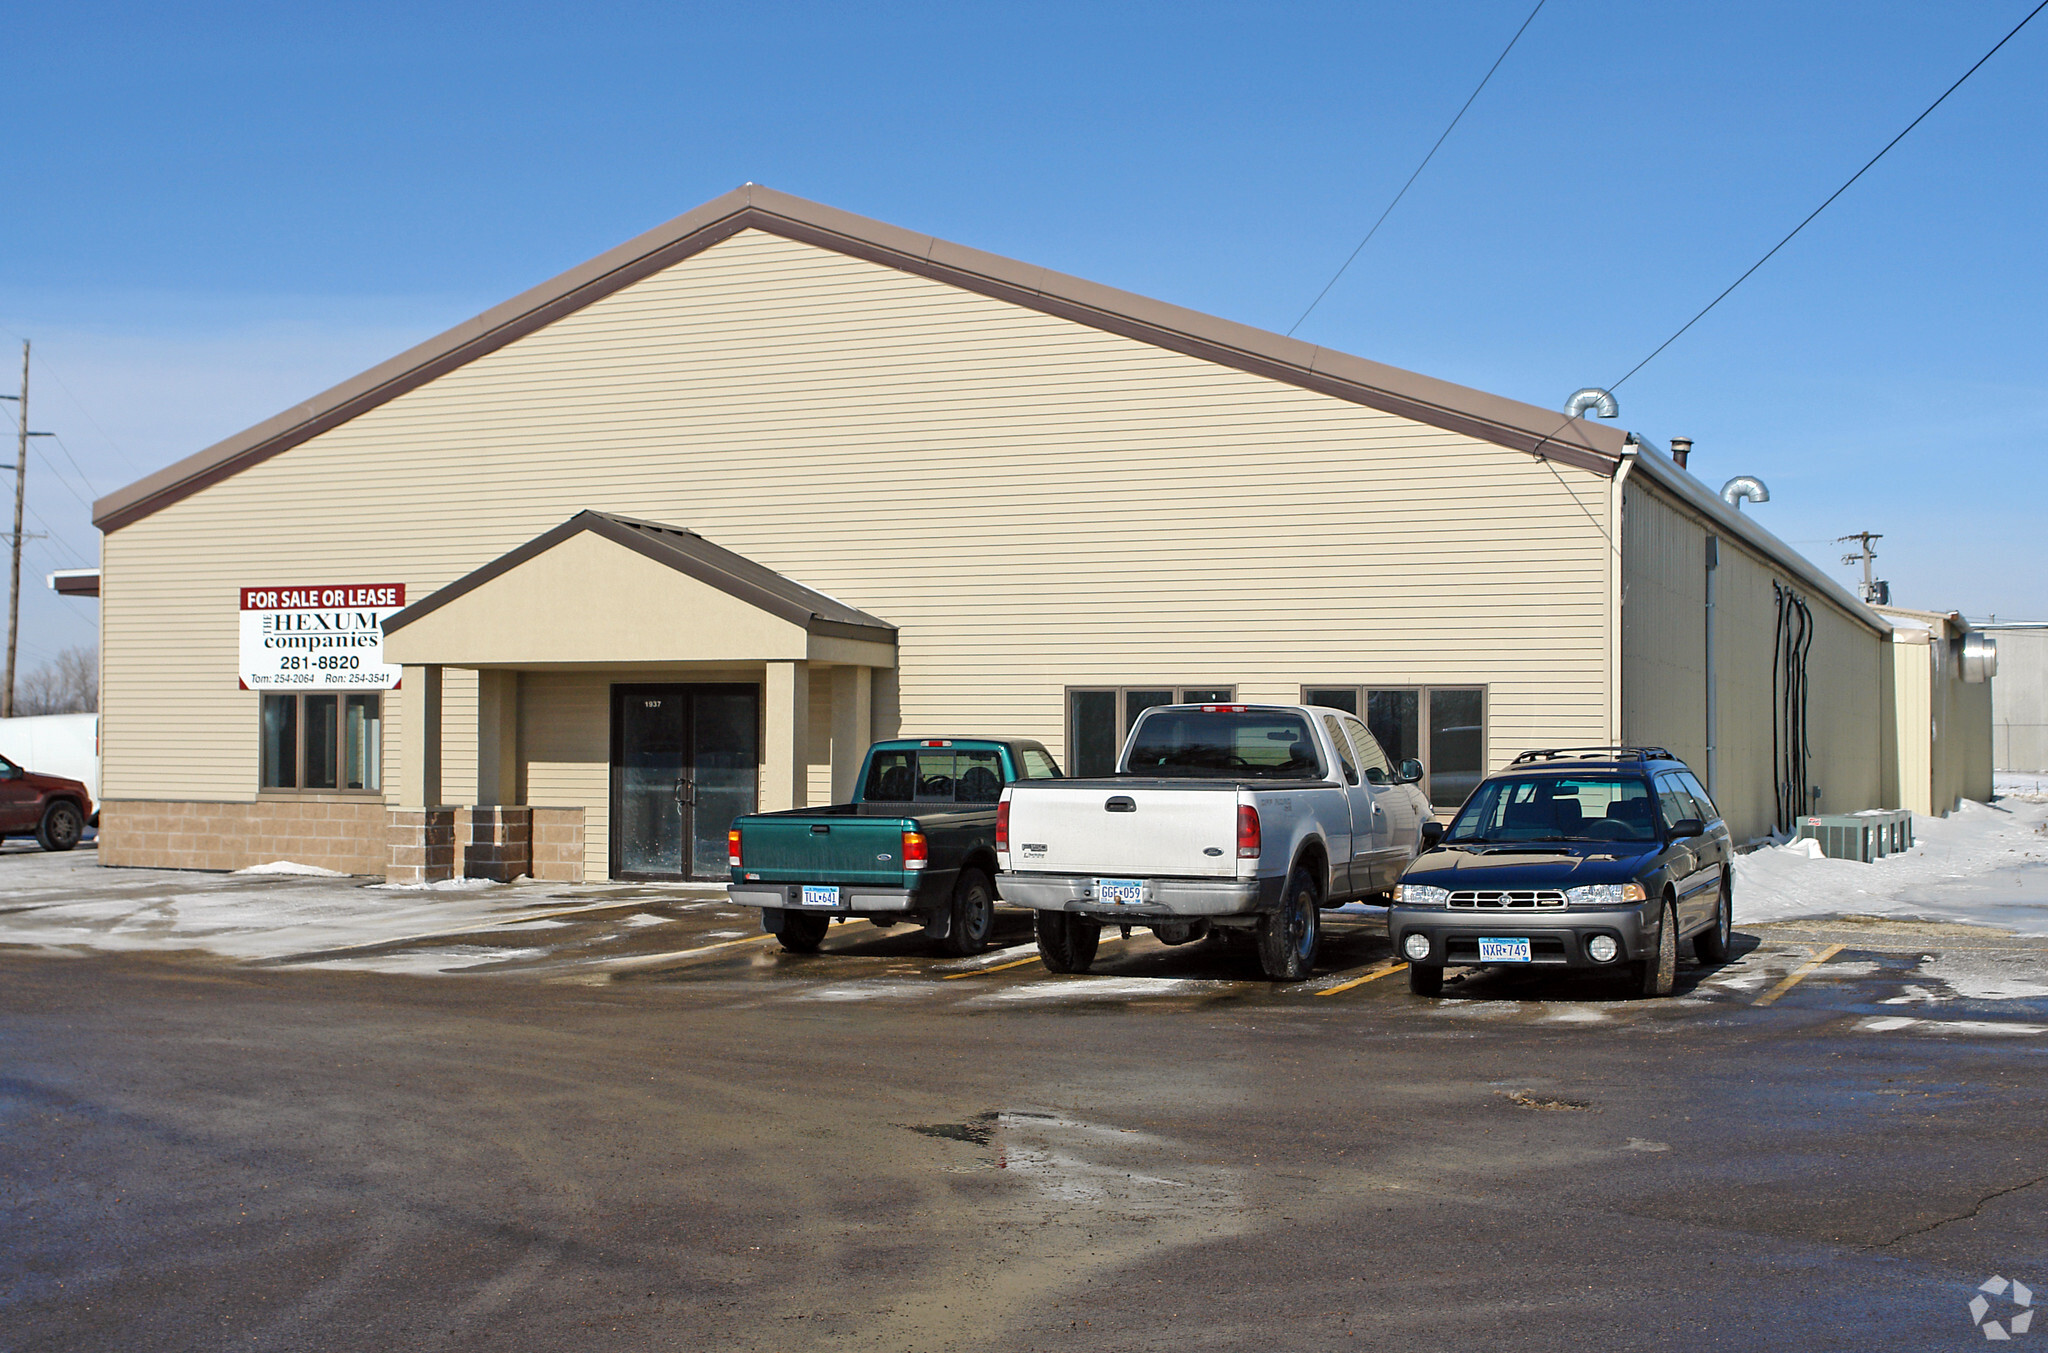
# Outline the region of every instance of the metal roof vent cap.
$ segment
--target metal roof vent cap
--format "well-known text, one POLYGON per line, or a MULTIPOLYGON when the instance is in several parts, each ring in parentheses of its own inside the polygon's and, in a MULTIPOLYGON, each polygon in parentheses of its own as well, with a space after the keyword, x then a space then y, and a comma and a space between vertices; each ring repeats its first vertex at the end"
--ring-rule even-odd
POLYGON ((1593 409, 1601 418, 1612 419, 1618 416, 1618 403, 1613 395, 1605 389, 1588 387, 1579 390, 1570 397, 1564 409, 1569 418, 1582 418, 1588 409, 1593 409))
POLYGON ((1972 684, 1980 684, 1994 677, 1997 672, 1997 641, 1993 637, 1973 631, 1961 636, 1958 642, 1960 672, 1963 681, 1972 684))
POLYGON ((1770 500, 1769 490, 1762 481, 1752 476, 1743 475, 1732 478, 1721 488, 1720 495, 1734 510, 1740 511, 1742 501, 1746 499, 1755 503, 1764 503, 1770 500))

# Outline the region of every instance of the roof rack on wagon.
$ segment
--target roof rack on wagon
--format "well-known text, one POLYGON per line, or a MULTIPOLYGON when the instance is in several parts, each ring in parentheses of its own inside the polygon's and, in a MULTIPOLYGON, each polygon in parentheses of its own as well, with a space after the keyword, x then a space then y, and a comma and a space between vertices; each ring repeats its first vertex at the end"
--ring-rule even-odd
POLYGON ((1581 746, 1528 750, 1515 757, 1511 765, 1517 765, 1562 759, 1634 760, 1678 760, 1666 748, 1646 746, 1581 746))

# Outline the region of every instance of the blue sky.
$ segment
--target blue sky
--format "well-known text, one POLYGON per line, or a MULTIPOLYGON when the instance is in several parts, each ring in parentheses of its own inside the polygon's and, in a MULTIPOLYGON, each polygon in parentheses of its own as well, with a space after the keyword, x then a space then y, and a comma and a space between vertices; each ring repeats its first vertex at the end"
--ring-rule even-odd
MULTIPOLYGON (((31 461, 31 570, 92 562, 98 546, 83 502, 231 433, 745 180, 1252 324, 1285 331, 1350 251, 1528 12, 1532 0, 1462 4, 1247 4, 43 6, 10 14, 6 202, 0 213, 0 334, 37 340, 33 423, 62 434, 31 461)), ((1752 262, 2013 25, 2030 5, 1713 4, 1649 6, 1551 0, 1389 223, 1298 333, 1302 338, 1547 406, 1619 376, 1752 262)), ((1622 422, 1660 440, 1691 435, 1703 480, 1758 474, 1775 495, 1756 517, 1846 580, 1832 536, 1880 530, 1880 569, 1903 604, 2048 620, 2042 557, 2048 391, 2043 221, 2048 219, 2048 16, 2042 17, 1711 317, 1621 389, 1622 422)), ((91 607, 35 590, 25 598, 25 661, 92 637, 91 607)))

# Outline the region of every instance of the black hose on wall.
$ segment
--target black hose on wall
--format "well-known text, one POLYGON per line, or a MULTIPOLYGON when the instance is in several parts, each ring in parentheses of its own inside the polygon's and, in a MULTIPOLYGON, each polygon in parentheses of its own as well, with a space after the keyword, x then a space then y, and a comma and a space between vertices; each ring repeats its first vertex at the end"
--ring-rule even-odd
POLYGON ((1774 582, 1777 607, 1777 634, 1774 658, 1773 758, 1778 830, 1789 833, 1794 829, 1798 818, 1808 812, 1808 771, 1811 753, 1808 732, 1809 656, 1815 634, 1811 611, 1802 598, 1787 586, 1774 582))

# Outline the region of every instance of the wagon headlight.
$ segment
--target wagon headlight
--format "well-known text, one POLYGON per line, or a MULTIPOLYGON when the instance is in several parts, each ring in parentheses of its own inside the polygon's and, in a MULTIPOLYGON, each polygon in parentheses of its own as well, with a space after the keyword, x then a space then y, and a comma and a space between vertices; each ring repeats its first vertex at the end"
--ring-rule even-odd
POLYGON ((1394 900, 1398 905, 1423 907, 1447 907, 1450 893, 1447 889, 1428 885, 1403 884, 1395 886, 1394 900))
POLYGON ((1577 886, 1566 890, 1566 899, 1570 906, 1615 906, 1646 901, 1646 893, 1641 883, 1631 882, 1624 884, 1601 884, 1577 886))

